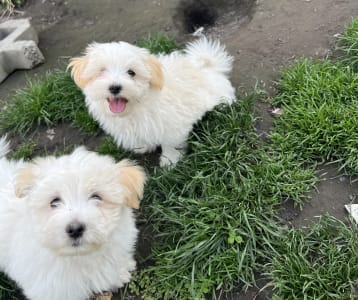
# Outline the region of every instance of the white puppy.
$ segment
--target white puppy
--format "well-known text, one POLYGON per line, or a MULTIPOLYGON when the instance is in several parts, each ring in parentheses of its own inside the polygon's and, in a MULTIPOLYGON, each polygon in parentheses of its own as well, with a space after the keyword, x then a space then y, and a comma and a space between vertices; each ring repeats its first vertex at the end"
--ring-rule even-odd
POLYGON ((36 158, 33 162, 9 161, 4 156, 7 151, 5 140, 0 139, 0 270, 8 274, 22 289, 27 298, 34 300, 85 300, 94 293, 118 288, 130 280, 130 272, 136 268, 133 256, 137 234, 132 208, 139 208, 139 199, 142 195, 145 175, 142 169, 125 160, 116 164, 112 158, 90 152, 81 147, 75 150, 72 154, 59 157, 36 158))
POLYGON ((94 43, 88 46, 84 56, 72 59, 69 65, 75 82, 83 91, 86 97, 86 103, 90 112, 108 134, 112 135, 119 146, 141 153, 152 151, 158 146, 162 146, 162 154, 160 160, 160 165, 176 164, 180 158, 188 136, 193 126, 206 112, 211 110, 220 103, 231 103, 235 98, 235 91, 228 79, 228 75, 232 68, 233 59, 218 42, 214 42, 202 38, 190 44, 182 51, 178 51, 168 55, 153 56, 146 50, 124 42, 102 43, 94 43))

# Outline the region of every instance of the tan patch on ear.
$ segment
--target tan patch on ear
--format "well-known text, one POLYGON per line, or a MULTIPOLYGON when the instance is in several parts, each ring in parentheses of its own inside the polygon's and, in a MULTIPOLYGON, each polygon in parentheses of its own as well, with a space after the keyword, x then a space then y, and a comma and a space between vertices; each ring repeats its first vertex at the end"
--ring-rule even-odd
POLYGON ((38 170, 45 168, 47 163, 49 163, 55 159, 57 159, 54 157, 49 156, 45 158, 43 157, 39 157, 35 158, 32 162, 25 163, 23 167, 19 169, 15 177, 15 184, 14 182, 16 196, 20 198, 26 196, 28 191, 34 184, 36 180, 40 175, 38 174, 38 170))
POLYGON ((15 195, 20 198, 24 197, 26 194, 27 189, 29 189, 33 184, 35 180, 35 176, 33 173, 33 166, 30 164, 28 164, 19 170, 15 178, 15 195))
POLYGON ((71 75, 75 82, 77 86, 83 89, 87 84, 90 80, 90 78, 84 78, 83 75, 84 70, 88 62, 88 57, 86 56, 82 56, 80 57, 76 57, 71 59, 67 69, 71 68, 71 75))
POLYGON ((158 89, 162 89, 164 84, 164 80, 162 68, 161 64, 155 56, 151 55, 150 55, 146 62, 150 67, 151 69, 151 78, 150 82, 153 87, 158 89))
POLYGON ((146 179, 146 175, 142 167, 136 165, 132 162, 128 160, 121 160, 117 165, 120 169, 120 181, 126 187, 125 196, 126 200, 129 207, 139 209, 139 200, 143 197, 144 185, 146 179))

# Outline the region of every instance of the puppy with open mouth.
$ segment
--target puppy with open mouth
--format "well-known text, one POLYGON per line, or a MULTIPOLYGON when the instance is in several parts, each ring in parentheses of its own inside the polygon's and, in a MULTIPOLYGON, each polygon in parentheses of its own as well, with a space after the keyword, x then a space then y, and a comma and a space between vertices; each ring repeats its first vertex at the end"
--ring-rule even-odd
POLYGON ((184 51, 177 51, 167 55, 154 56, 150 54, 148 50, 123 42, 101 43, 94 43, 88 46, 83 56, 72 59, 69 65, 74 81, 83 91, 89 111, 107 133, 114 137, 116 143, 126 149, 141 153, 153 151, 157 146, 161 146, 162 152, 160 159, 160 166, 175 165, 181 157, 186 146, 186 141, 194 125, 206 112, 211 110, 220 103, 232 103, 235 98, 235 91, 228 78, 230 72, 232 68, 233 59, 219 42, 203 38, 188 44, 184 51))
POLYGON ((92 294, 117 289, 129 281, 136 264, 133 257, 137 233, 132 208, 139 208, 139 200, 142 196, 145 179, 145 174, 141 168, 126 160, 116 163, 109 156, 101 156, 82 147, 76 149, 72 154, 59 157, 37 158, 31 162, 13 161, 4 158, 8 148, 5 139, 0 139, 0 270, 9 275, 23 290, 26 297, 31 300, 87 300, 92 294))

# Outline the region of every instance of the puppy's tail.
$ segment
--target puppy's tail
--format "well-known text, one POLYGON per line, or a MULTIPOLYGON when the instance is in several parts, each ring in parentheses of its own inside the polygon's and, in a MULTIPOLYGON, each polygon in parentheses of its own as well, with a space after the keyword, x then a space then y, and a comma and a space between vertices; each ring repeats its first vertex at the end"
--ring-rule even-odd
POLYGON ((4 157, 9 151, 9 143, 6 139, 6 136, 4 136, 0 138, 0 158, 4 157))
POLYGON ((210 40, 205 37, 201 37, 201 38, 191 43, 189 43, 184 51, 188 56, 192 56, 196 62, 200 64, 201 67, 213 69, 226 75, 227 75, 231 72, 234 59, 232 56, 227 53, 224 46, 220 44, 218 40, 214 41, 210 40))

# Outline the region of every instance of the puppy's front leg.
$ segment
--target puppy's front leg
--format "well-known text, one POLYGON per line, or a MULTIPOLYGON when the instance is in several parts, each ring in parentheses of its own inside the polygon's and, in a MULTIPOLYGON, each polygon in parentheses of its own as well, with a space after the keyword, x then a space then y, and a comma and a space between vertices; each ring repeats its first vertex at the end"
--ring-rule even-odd
POLYGON ((170 145, 162 145, 162 153, 160 159, 160 166, 163 167, 167 166, 174 167, 183 155, 185 151, 185 144, 181 145, 183 146, 174 147, 170 145))

